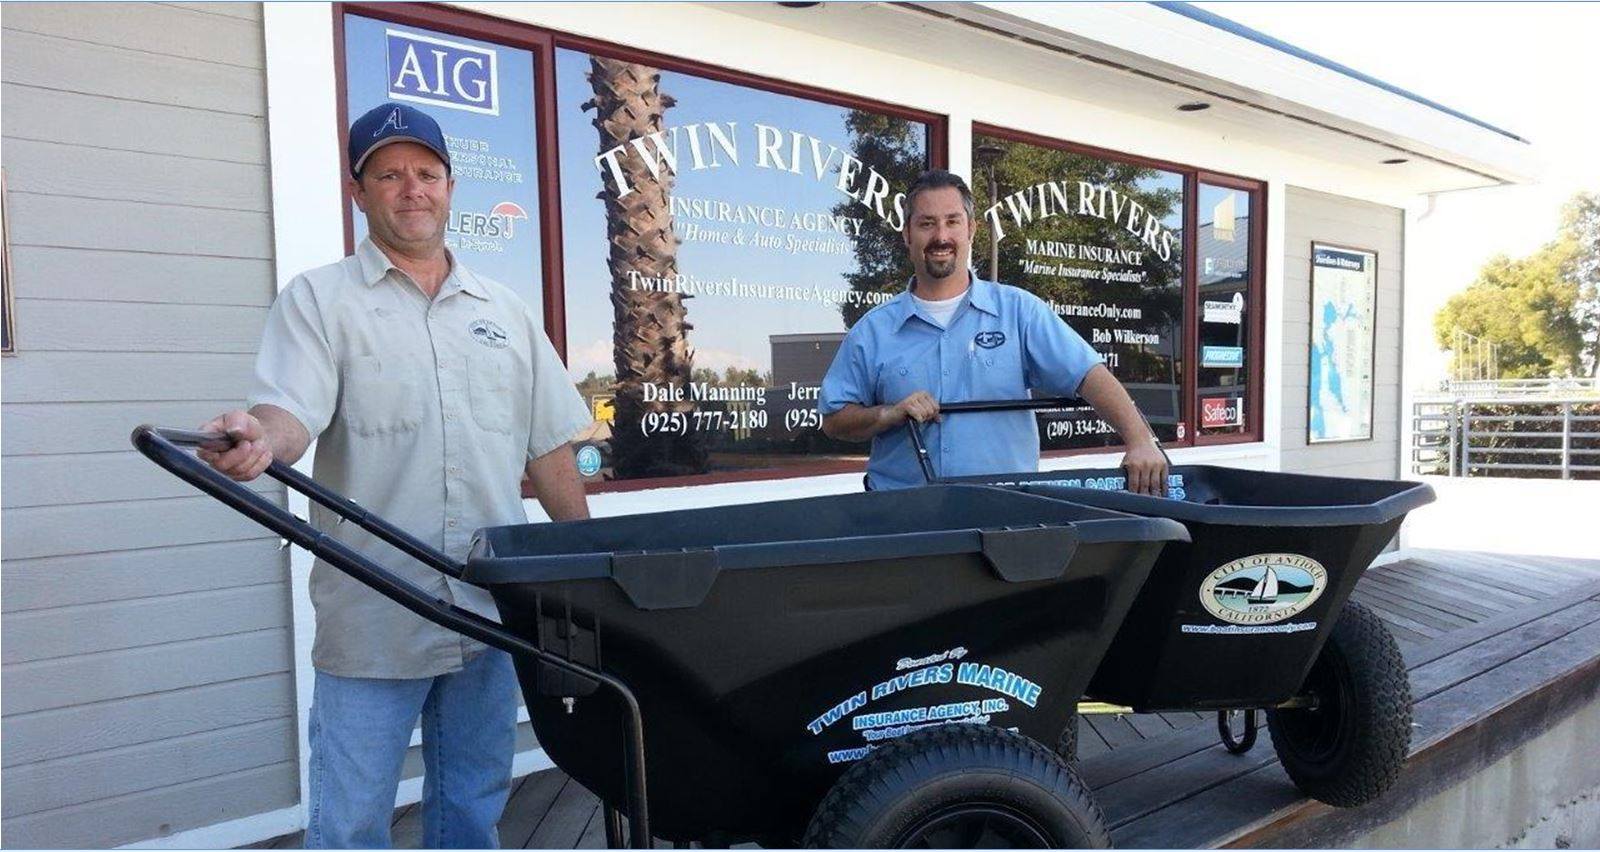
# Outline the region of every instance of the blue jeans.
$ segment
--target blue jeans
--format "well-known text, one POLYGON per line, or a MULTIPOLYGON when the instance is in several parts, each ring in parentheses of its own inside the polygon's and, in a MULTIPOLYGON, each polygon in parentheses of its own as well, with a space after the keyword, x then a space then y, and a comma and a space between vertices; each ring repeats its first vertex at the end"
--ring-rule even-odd
POLYGON ((346 678, 316 671, 310 720, 309 813, 304 848, 388 848, 397 788, 410 738, 420 713, 422 720, 422 749, 425 770, 422 795, 424 848, 497 848, 497 826, 509 794, 516 722, 516 680, 510 656, 491 648, 468 660, 461 671, 429 678, 413 679, 346 678))

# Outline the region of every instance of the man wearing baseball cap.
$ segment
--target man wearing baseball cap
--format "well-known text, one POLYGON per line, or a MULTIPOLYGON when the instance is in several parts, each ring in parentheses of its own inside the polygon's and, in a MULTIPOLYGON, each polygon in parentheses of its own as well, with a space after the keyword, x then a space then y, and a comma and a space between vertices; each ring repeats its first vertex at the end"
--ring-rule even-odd
MULTIPOLYGON (((465 557, 474 529, 526 522, 519 482, 526 474, 550 517, 561 521, 589 516, 569 440, 592 421, 531 308, 506 287, 466 268, 443 245, 454 184, 444 135, 432 117, 409 105, 386 103, 357 118, 349 128, 347 190, 367 221, 369 235, 349 258, 299 275, 280 293, 267 318, 247 411, 230 411, 201 428, 226 431, 237 440, 232 450, 200 454, 208 463, 239 481, 255 479, 274 458, 293 463, 317 439, 314 477, 457 560, 465 557)), ((311 713, 307 847, 387 847, 396 789, 413 729, 422 720, 424 847, 479 848, 497 846, 496 827, 509 791, 516 719, 516 681, 509 656, 420 618, 319 560, 309 578, 317 625, 312 655, 316 672, 311 713)), ((489 594, 426 567, 314 506, 312 524, 446 601, 494 619, 498 617, 489 594)))

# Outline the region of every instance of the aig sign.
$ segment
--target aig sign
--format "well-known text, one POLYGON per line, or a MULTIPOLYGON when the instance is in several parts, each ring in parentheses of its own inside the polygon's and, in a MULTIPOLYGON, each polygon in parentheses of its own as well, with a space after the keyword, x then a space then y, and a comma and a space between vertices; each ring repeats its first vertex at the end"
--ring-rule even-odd
POLYGON ((388 28, 387 42, 388 96, 395 100, 408 101, 498 116, 499 110, 496 54, 493 50, 388 28))

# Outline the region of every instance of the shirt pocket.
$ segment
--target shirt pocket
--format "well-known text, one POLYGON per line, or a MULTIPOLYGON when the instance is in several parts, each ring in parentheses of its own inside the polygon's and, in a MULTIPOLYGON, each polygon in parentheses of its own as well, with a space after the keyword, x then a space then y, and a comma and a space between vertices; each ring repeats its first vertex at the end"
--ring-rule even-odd
MULTIPOLYGON (((878 397, 880 404, 894 405, 917 391, 925 391, 936 399, 940 399, 940 390, 933 378, 933 365, 926 359, 908 359, 890 361, 880 369, 878 379, 878 397)), ((933 353, 928 358, 938 358, 933 353)))
POLYGON ((492 354, 475 355, 471 358, 468 373, 470 404, 475 422, 484 430, 502 434, 509 434, 513 431, 514 413, 517 399, 514 395, 511 377, 511 367, 503 351, 492 354))
POLYGON ((351 359, 345 372, 343 393, 341 402, 344 418, 352 430, 361 435, 376 435, 409 432, 419 428, 422 418, 417 377, 400 361, 386 362, 374 355, 362 355, 351 359))
POLYGON ((990 349, 975 346, 966 361, 969 383, 974 399, 989 400, 1016 400, 1028 397, 1028 382, 1021 359, 1019 346, 1008 342, 1004 345, 990 349))

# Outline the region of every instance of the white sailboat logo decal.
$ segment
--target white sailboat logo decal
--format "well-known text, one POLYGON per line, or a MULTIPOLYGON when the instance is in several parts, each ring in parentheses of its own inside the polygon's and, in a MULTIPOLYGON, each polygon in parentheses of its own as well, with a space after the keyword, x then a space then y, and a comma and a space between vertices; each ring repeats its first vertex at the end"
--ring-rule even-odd
POLYGON ((1301 554, 1265 553, 1233 560, 1212 571, 1201 585, 1199 598, 1208 613, 1223 621, 1235 624, 1268 624, 1285 620, 1305 610, 1319 598, 1327 583, 1327 572, 1319 562, 1301 554))
POLYGON ((1269 605, 1276 602, 1279 594, 1279 583, 1276 571, 1270 566, 1265 569, 1263 575, 1250 592, 1248 596, 1248 603, 1260 605, 1265 604, 1269 605))

